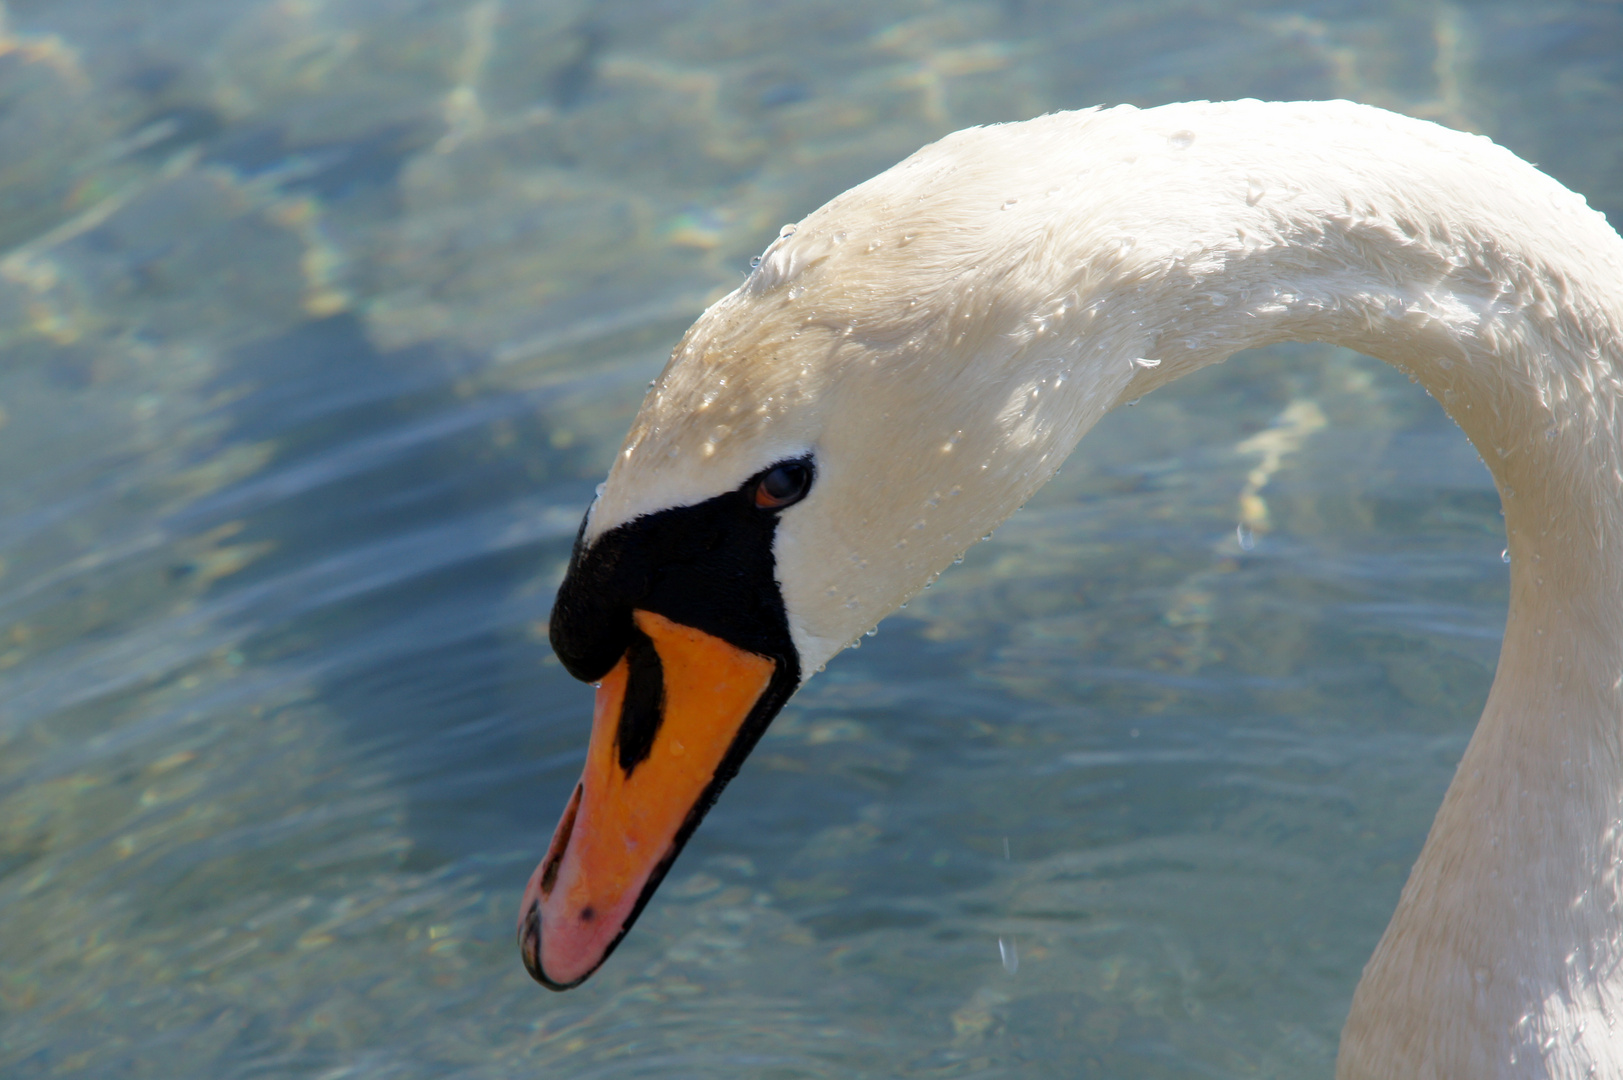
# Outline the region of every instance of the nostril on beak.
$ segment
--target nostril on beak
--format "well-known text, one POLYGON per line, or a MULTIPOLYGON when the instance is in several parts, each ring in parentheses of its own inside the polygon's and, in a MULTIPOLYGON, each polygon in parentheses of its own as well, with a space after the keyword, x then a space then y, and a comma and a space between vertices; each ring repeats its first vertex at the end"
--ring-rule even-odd
POLYGON ((523 963, 531 977, 544 985, 549 985, 542 970, 540 956, 541 929, 539 907, 538 903, 533 903, 521 925, 519 936, 519 946, 523 963))
POLYGON ((581 801, 583 790, 583 784, 578 783, 557 828, 544 863, 539 886, 542 897, 547 898, 555 885, 562 859, 567 849, 581 801))

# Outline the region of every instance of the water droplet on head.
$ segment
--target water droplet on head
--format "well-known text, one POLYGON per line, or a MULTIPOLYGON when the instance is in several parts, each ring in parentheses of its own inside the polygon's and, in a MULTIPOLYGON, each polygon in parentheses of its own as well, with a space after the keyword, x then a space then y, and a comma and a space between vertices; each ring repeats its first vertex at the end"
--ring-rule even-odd
POLYGON ((1006 211, 1019 202, 1019 198, 1012 198, 1003 202, 1000 209, 1006 211))
POLYGON ((756 256, 751 258, 750 263, 752 270, 759 268, 762 262, 762 256, 756 256))
POLYGON ((1255 535, 1253 530, 1244 523, 1239 523, 1236 528, 1236 540, 1242 551, 1252 551, 1255 546, 1255 535))
POLYGON ((1183 150, 1192 145, 1196 138, 1195 132, 1187 130, 1182 130, 1171 134, 1168 138, 1169 145, 1176 150, 1183 150))
POLYGON ((1501 556, 1501 561, 1506 564, 1511 563, 1511 555, 1507 548, 1502 551, 1501 556))

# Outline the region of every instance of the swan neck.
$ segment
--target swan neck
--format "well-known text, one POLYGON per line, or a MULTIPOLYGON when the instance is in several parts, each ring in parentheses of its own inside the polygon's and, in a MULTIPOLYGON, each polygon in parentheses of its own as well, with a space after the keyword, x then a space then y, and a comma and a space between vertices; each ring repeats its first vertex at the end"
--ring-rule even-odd
MULTIPOLYGON (((1241 297, 1196 326, 1171 318, 1153 346, 1172 361, 1136 376, 1125 397, 1242 348, 1290 340, 1326 341, 1373 355, 1404 371, 1436 398, 1475 445, 1501 493, 1510 563, 1510 604, 1500 661, 1484 712, 1388 928, 1359 986, 1343 1038, 1339 1077, 1409 1076, 1424 1061, 1469 1061, 1461 1076, 1580 1076, 1622 1065, 1612 1035, 1623 998, 1623 647, 1623 241, 1577 198, 1523 165, 1524 192, 1500 192, 1501 205, 1443 205, 1424 217, 1406 200, 1332 191, 1313 210, 1275 217, 1267 243, 1221 242, 1202 259, 1183 256, 1166 277, 1167 288, 1241 297)), ((1237 231, 1262 230, 1252 215, 1237 231)))
MULTIPOLYGON (((1386 178, 1315 160, 1311 175, 1279 178, 1275 190, 1220 204, 1228 213, 1213 220, 1212 199, 1196 205, 1184 222, 1144 224, 1150 239, 1121 272, 1122 309, 1163 313, 1134 347, 1153 360, 1132 370, 1117 400, 1121 403, 1239 351, 1286 341, 1328 342, 1374 356, 1406 373, 1440 403, 1476 447, 1502 495, 1513 580, 1514 614, 1558 607, 1567 614, 1602 605, 1623 609, 1623 240, 1583 199, 1487 141, 1447 132, 1460 146, 1410 148, 1433 181, 1417 198, 1402 175, 1386 178), (1473 175, 1471 183, 1449 181, 1462 171, 1473 175)), ((1623 630, 1614 620, 1601 619, 1590 629, 1614 643, 1623 630)))
MULTIPOLYGON (((1360 146, 1356 130, 1336 161, 1314 158, 1292 172, 1290 148, 1266 145, 1258 153, 1288 163, 1257 183, 1262 164, 1238 151, 1197 171, 1209 197, 1188 199, 1180 220, 1136 219, 1136 249, 1120 268, 1121 311, 1162 313, 1129 348, 1154 361, 1135 370, 1117 400, 1123 402, 1243 349, 1290 341, 1324 341, 1374 356, 1405 372, 1435 398, 1474 444, 1501 494, 1510 562, 1510 605, 1501 657, 1484 712, 1388 928, 1359 986, 1343 1038, 1338 1077, 1449 1075, 1553 1077, 1615 1074, 1623 1065, 1613 1034, 1623 1002, 1623 723, 1623 239, 1579 197, 1484 139, 1420 130, 1413 144, 1360 146)), ((1157 206, 1178 206, 1175 177, 1149 196, 1157 206)))

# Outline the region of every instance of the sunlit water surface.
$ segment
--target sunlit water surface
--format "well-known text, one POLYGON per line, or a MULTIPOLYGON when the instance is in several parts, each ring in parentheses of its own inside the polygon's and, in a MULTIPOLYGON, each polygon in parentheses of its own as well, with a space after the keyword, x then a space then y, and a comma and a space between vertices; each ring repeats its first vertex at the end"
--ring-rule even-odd
POLYGON ((1117 3, 401 0, 9 0, 0 55, 0 1070, 7 1077, 1328 1077, 1344 1012, 1486 695, 1506 608, 1502 523, 1485 468, 1433 402, 1390 369, 1347 353, 1307 345, 1242 356, 1109 417, 1032 505, 789 705, 612 962, 583 989, 553 996, 524 976, 512 940, 518 896, 581 766, 591 699, 550 657, 544 625, 575 527, 649 379, 688 320, 739 278, 778 227, 949 129, 1102 102, 1348 96, 1494 135, 1618 217, 1623 208, 1623 6, 1586 2, 1256 4, 1194 0, 1117 3))

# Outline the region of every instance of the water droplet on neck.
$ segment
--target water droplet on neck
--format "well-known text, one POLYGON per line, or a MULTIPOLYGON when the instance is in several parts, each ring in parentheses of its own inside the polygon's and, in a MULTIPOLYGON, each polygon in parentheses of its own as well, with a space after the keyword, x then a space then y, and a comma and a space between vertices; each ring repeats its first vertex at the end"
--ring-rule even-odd
POLYGON ((1242 551, 1252 551, 1255 546, 1255 535, 1253 530, 1242 522, 1236 526, 1236 540, 1242 551))

